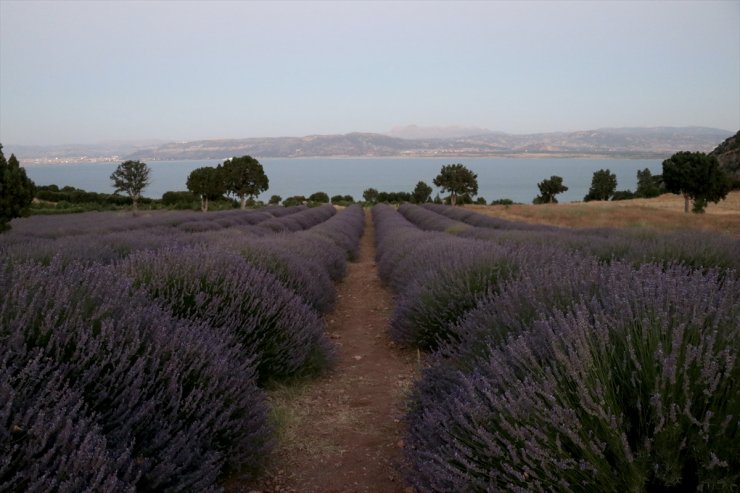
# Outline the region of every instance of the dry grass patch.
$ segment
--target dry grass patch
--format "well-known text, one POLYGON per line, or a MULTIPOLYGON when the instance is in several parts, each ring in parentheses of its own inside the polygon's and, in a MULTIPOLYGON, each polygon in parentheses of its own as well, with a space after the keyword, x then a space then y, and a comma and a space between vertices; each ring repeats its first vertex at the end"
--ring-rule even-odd
POLYGON ((481 213, 509 220, 576 228, 593 228, 604 227, 627 228, 652 228, 668 231, 691 229, 740 235, 740 191, 732 191, 726 199, 718 204, 710 203, 704 214, 684 213, 684 202, 681 196, 668 194, 652 199, 637 199, 621 201, 534 205, 487 206, 469 205, 465 207, 481 213))

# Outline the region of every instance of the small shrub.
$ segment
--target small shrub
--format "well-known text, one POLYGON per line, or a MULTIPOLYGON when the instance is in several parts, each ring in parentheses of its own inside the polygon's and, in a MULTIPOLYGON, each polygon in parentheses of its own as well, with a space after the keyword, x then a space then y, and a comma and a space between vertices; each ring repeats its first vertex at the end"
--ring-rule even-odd
POLYGON ((491 202, 490 205, 513 205, 513 200, 507 198, 503 198, 501 199, 496 199, 491 202))

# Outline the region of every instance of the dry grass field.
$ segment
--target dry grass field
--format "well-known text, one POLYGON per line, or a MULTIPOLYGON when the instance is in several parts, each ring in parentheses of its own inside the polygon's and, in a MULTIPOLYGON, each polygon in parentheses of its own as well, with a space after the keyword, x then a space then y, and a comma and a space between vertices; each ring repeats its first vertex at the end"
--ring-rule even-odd
POLYGON ((652 228, 668 231, 692 229, 740 235, 740 191, 732 191, 725 200, 717 204, 710 203, 704 214, 684 213, 684 201, 680 195, 666 194, 653 199, 638 199, 610 202, 599 202, 535 205, 486 206, 471 205, 465 206, 481 213, 512 220, 577 228, 608 227, 627 228, 652 228))

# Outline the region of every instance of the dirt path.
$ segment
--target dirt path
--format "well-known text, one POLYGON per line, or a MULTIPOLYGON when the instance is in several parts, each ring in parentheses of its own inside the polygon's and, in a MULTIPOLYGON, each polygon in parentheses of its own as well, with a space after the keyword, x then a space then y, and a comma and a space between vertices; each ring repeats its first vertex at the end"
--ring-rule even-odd
POLYGON ((338 287, 337 307, 327 318, 328 332, 338 348, 338 363, 335 370, 327 376, 296 388, 285 388, 271 392, 271 398, 282 433, 273 464, 258 484, 233 491, 329 493, 348 492, 375 492, 390 493, 407 491, 397 470, 402 450, 400 436, 405 394, 417 372, 416 353, 396 348, 386 334, 392 307, 391 294, 381 285, 375 264, 374 230, 370 216, 366 212, 365 231, 362 239, 359 261, 348 264, 348 275, 338 287))

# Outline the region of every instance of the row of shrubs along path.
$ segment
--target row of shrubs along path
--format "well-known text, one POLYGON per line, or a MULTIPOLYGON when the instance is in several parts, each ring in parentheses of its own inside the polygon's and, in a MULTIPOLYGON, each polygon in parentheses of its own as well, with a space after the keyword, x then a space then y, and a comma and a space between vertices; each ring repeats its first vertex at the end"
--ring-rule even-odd
POLYGON ((337 347, 338 359, 335 369, 327 375, 314 381, 272 391, 271 396, 281 436, 273 454, 274 460, 256 485, 232 485, 233 492, 292 493, 408 492, 398 468, 402 458, 402 420, 407 393, 418 371, 418 360, 415 352, 397 347, 389 339, 387 330, 393 307, 392 295, 381 284, 375 264, 374 230, 370 213, 366 210, 365 227, 358 261, 349 263, 347 276, 337 288, 337 303, 334 311, 327 316, 328 333, 337 347))

